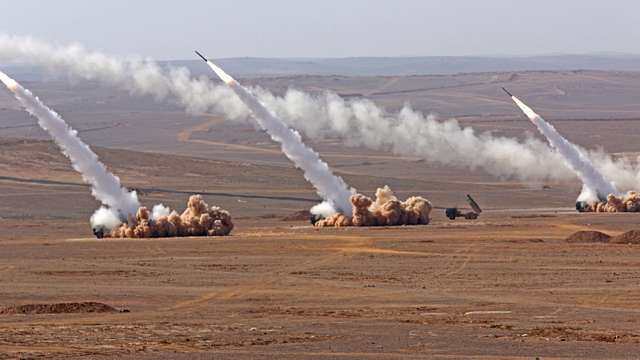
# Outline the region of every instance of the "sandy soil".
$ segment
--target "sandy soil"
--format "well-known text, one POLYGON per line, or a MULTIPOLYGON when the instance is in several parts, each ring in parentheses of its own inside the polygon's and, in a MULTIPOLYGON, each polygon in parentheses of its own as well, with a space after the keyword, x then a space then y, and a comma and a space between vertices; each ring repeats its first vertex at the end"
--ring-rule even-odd
MULTIPOLYGON (((84 356, 176 359, 176 352, 218 359, 293 358, 468 358, 491 359, 516 358, 632 358, 640 348, 638 316, 638 246, 611 244, 569 244, 563 239, 578 229, 597 229, 616 233, 636 222, 635 217, 623 216, 608 224, 613 215, 551 215, 547 217, 517 217, 494 213, 474 222, 437 219, 432 226, 386 229, 314 230, 302 222, 278 223, 266 228, 260 220, 224 238, 204 238, 100 241, 86 236, 74 237, 73 227, 57 228, 45 240, 21 239, 0 241, 1 305, 96 301, 130 312, 0 315, 0 351, 5 357, 68 358, 84 356)), ((21 222, 2 225, 25 227, 21 222)))
MULTIPOLYGON (((0 128, 0 358, 249 359, 392 359, 396 358, 473 359, 635 358, 640 351, 640 270, 640 245, 569 242, 565 238, 579 230, 601 231, 613 236, 638 228, 636 214, 577 214, 571 209, 580 185, 574 182, 533 185, 499 180, 483 173, 428 165, 418 159, 342 147, 332 142, 314 143, 336 172, 361 191, 371 194, 378 186, 388 184, 403 197, 413 194, 429 198, 435 206, 433 222, 430 226, 389 228, 312 229, 306 220, 281 220, 312 207, 319 199, 307 183, 267 139, 249 127, 227 124, 209 114, 190 118, 172 106, 128 99, 128 94, 111 93, 87 83, 71 87, 34 83, 73 124, 126 185, 137 189, 145 206, 161 202, 181 209, 190 193, 202 193, 206 201, 231 210, 236 227, 231 237, 100 241, 92 238, 87 219, 98 204, 52 143, 33 139, 44 137, 7 97, 0 98, 6 127, 0 128), (486 211, 475 221, 445 219, 443 207, 463 205, 465 193, 471 193, 486 211)), ((633 119, 619 120, 567 120, 569 133, 587 146, 598 137, 584 138, 589 124, 610 128, 615 136, 603 145, 625 153, 637 152, 637 143, 623 140, 638 130, 633 119)), ((412 78, 363 80, 375 99, 391 96, 420 80, 412 78)), ((522 135, 527 126, 496 116, 477 120, 476 127, 522 135)), ((467 105, 475 95, 472 75, 462 79, 451 78, 442 87, 464 80, 467 86, 446 89, 452 99, 462 92, 467 105)), ((579 77, 603 75, 593 73, 575 73, 556 77, 561 84, 574 83, 572 89, 581 89, 579 77)), ((327 85, 317 79, 301 78, 301 88, 314 81, 319 89, 327 85)), ((347 91, 360 91, 355 84, 336 83, 347 91)), ((547 83, 546 75, 523 83, 547 83)), ((628 81, 613 74, 608 81, 628 81)), ((575 95, 576 103, 588 98, 575 95)))
MULTIPOLYGON (((502 207, 510 199, 493 202, 492 191, 480 191, 476 196, 487 209, 477 221, 448 221, 441 210, 448 203, 437 200, 432 226, 389 228, 312 229, 305 220, 285 221, 281 219, 307 208, 318 200, 294 169, 271 165, 247 165, 194 158, 99 149, 100 155, 126 183, 141 190, 143 203, 163 202, 180 207, 189 194, 203 189, 207 201, 230 209, 238 224, 231 237, 139 240, 96 240, 91 237, 86 219, 97 205, 49 141, 4 140, 0 145, 3 166, 10 168, 0 180, 3 217, 0 221, 0 309, 27 305, 95 302, 113 307, 117 312, 73 312, 16 314, 12 310, 0 315, 0 358, 72 358, 76 357, 154 359, 194 358, 238 359, 273 358, 469 358, 492 359, 515 358, 630 358, 640 350, 638 319, 638 245, 567 243, 566 237, 579 230, 600 230, 613 236, 634 228, 638 218, 633 214, 575 214, 568 206, 544 208, 539 190, 506 183, 499 186, 518 190, 525 206, 502 207), (273 179, 288 179, 285 185, 273 179)), ((396 179, 398 186, 425 188, 424 195, 439 194, 453 203, 462 189, 433 182, 421 185, 418 179, 396 179)), ((390 179, 354 175, 357 186, 390 179)))

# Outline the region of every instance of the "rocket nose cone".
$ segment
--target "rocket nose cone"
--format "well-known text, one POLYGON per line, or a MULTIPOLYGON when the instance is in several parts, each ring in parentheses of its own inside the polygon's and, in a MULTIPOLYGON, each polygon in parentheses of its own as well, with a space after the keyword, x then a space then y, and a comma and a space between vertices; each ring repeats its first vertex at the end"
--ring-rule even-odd
POLYGON ((513 96, 506 88, 502 87, 502 89, 505 93, 511 97, 513 97, 513 96))
POLYGON ((208 62, 208 61, 201 53, 196 50, 195 51, 195 52, 200 58, 206 62, 208 62))

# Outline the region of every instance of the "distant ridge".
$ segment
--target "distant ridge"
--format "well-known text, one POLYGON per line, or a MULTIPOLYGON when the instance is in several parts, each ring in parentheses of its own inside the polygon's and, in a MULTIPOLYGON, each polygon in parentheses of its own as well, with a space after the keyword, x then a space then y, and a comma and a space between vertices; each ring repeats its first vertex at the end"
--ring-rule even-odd
MULTIPOLYGON (((447 75, 461 73, 554 70, 600 70, 623 71, 640 71, 640 55, 624 54, 596 54, 592 55, 555 55, 522 57, 446 56, 404 57, 363 57, 341 58, 292 58, 288 59, 268 58, 228 58, 216 59, 217 63, 230 73, 243 77, 300 75, 379 76, 436 75, 447 75)), ((190 61, 172 61, 167 63, 189 67, 197 75, 208 73, 204 64, 196 60, 190 61)))
MULTIPOLYGON (((516 71, 559 71, 582 70, 623 71, 640 71, 640 55, 617 53, 596 53, 587 55, 576 55, 512 56, 430 56, 408 57, 360 57, 338 58, 227 58, 215 59, 218 64, 233 76, 246 78, 302 75, 321 76, 398 76, 421 75, 447 75, 463 73, 507 72, 516 71)), ((8 70, 19 80, 37 80, 42 78, 42 73, 37 66, 19 65, 0 65, 0 69, 8 70)), ((195 76, 212 76, 209 68, 199 59, 188 60, 160 61, 161 64, 188 67, 195 76)))

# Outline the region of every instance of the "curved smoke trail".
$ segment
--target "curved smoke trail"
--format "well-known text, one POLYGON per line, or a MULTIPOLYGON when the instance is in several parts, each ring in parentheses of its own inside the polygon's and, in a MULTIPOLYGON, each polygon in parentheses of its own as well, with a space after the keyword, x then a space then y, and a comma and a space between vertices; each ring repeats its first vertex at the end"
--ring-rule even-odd
POLYGON ((519 99, 505 90, 516 104, 529 119, 546 138, 551 146, 556 149, 563 158, 567 166, 574 171, 583 183, 583 190, 577 201, 585 201, 591 203, 599 201, 606 201, 608 194, 617 194, 618 192, 614 185, 603 176, 594 166, 590 159, 575 145, 559 134, 555 128, 551 124, 547 122, 519 99))
MULTIPOLYGON (((565 166, 563 157, 542 141, 530 137, 521 142, 513 138, 494 136, 490 132, 478 133, 471 127, 462 127, 456 120, 438 121, 434 116, 427 116, 406 106, 396 114, 387 113, 370 100, 346 100, 331 92, 315 95, 289 89, 283 97, 277 97, 264 90, 254 89, 261 103, 289 125, 313 139, 341 138, 348 144, 393 152, 397 154, 421 157, 429 162, 471 169, 480 169, 499 178, 512 178, 532 182, 575 179, 575 174, 565 166)), ((229 87, 217 85, 205 78, 193 79, 186 68, 173 68, 166 71, 150 60, 120 60, 100 53, 88 51, 78 45, 55 46, 27 37, 0 35, 0 61, 39 64, 51 70, 54 75, 65 74, 69 76, 92 80, 126 89, 135 94, 146 94, 161 99, 172 95, 191 113, 210 111, 223 114, 229 120, 246 121, 251 113, 229 87)), ((588 152, 589 156, 600 171, 608 176, 622 191, 637 188, 639 183, 638 171, 628 161, 616 160, 601 152, 588 152)))
POLYGON ((119 178, 107 170, 104 164, 100 162, 96 154, 77 136, 77 132, 71 128, 57 113, 50 109, 28 90, 4 73, 0 71, 0 81, 11 91, 27 112, 37 118, 39 126, 46 131, 60 148, 65 156, 70 159, 75 170, 80 173, 84 182, 91 185, 93 196, 107 206, 100 209, 92 217, 92 226, 100 225, 111 228, 129 217, 134 215, 140 205, 135 191, 129 191, 121 185, 119 178))

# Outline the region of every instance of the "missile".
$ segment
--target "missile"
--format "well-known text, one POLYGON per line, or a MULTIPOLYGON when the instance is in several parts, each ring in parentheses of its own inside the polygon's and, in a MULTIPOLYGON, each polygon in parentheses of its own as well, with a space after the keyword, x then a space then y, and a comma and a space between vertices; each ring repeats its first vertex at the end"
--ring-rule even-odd
POLYGON ((195 53, 206 62, 208 62, 208 60, 200 53, 196 50, 195 49, 195 53))
POLYGON ((518 107, 527 117, 527 118, 537 126, 540 126, 536 123, 542 118, 536 113, 528 106, 522 102, 519 98, 516 97, 512 94, 506 89, 502 88, 510 97, 518 107))
MULTIPOLYGON (((589 158, 580 153, 579 149, 558 133, 556 129, 533 110, 519 99, 503 88, 517 106, 536 127, 541 134, 546 138, 549 143, 564 159, 568 167, 575 172, 582 181, 584 186, 595 193, 596 197, 601 201, 606 200, 608 194, 617 194, 618 192, 615 186, 603 176, 598 169, 596 169, 589 158)), ((577 204, 578 209, 583 205, 577 204)))
POLYGON ((210 61, 197 51, 194 52, 199 56, 199 57, 203 59, 222 81, 229 85, 231 85, 237 83, 232 77, 219 67, 212 62, 210 61))

